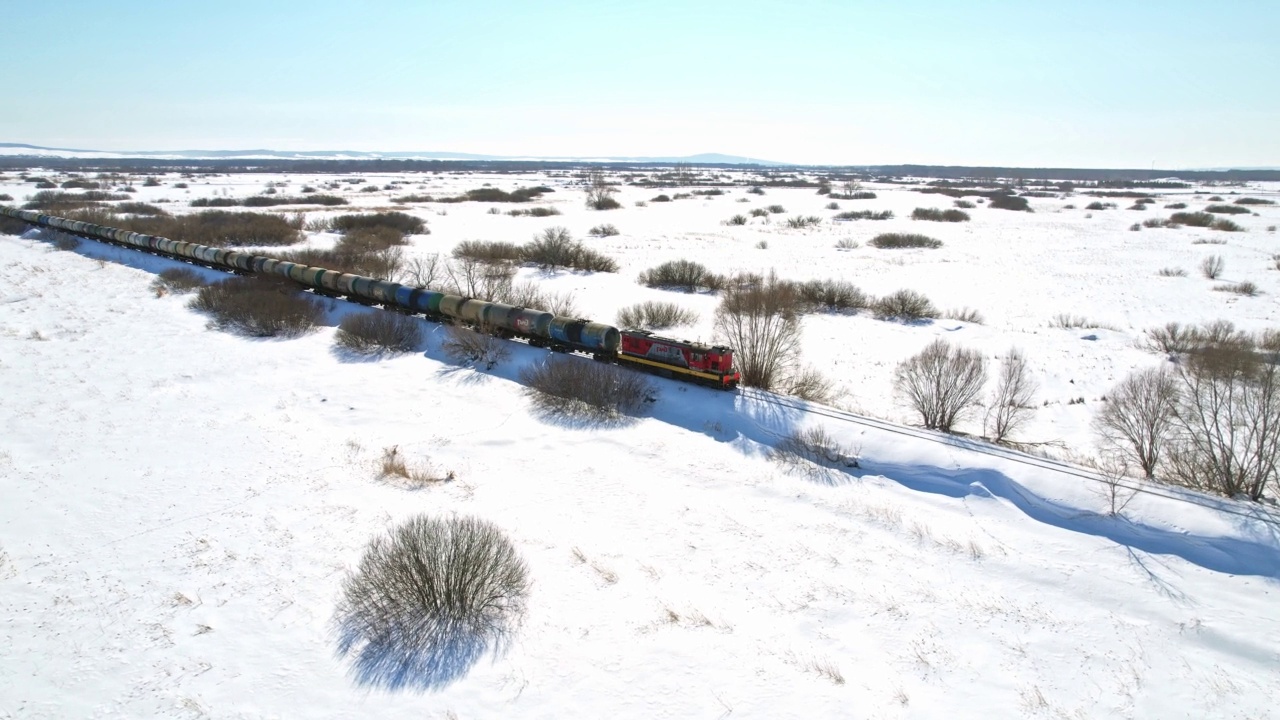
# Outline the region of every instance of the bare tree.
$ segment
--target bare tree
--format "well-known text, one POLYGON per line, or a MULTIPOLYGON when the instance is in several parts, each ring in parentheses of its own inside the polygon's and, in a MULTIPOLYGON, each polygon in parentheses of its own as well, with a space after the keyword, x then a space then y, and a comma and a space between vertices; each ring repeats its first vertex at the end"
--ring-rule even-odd
POLYGON ((445 264, 445 274, 448 278, 449 290, 461 296, 493 301, 508 292, 514 276, 514 270, 510 265, 487 263, 471 258, 460 258, 445 264))
POLYGON ((901 363, 895 371, 895 388, 906 397, 912 408, 920 414, 924 427, 950 432, 963 413, 973 405, 987 378, 985 358, 977 351, 954 347, 939 337, 919 354, 901 363))
POLYGON ((1166 370, 1153 368, 1130 374, 1108 393, 1106 404, 1094 421, 1095 430, 1099 433, 1108 448, 1130 455, 1142 470, 1146 478, 1152 478, 1172 429, 1172 423, 1177 404, 1178 391, 1176 381, 1166 370))
POLYGON ((1016 430, 1026 422, 1034 411, 1033 396, 1037 388, 1035 381, 1031 378, 1027 359, 1018 348, 1011 348, 1002 363, 996 386, 986 419, 992 441, 1002 443, 1016 430))
POLYGON ((861 189, 861 184, 858 180, 850 179, 842 183, 841 187, 844 195, 850 197, 861 189))
POLYGON ((1208 279, 1216 279, 1223 273, 1226 264, 1220 255, 1212 255, 1203 259, 1200 265, 1201 273, 1208 279))
POLYGON ((1108 453, 1099 460, 1095 466, 1103 483, 1102 495, 1108 504, 1108 515, 1115 516, 1120 515, 1137 493, 1137 488, 1123 482, 1128 478, 1129 464, 1123 454, 1108 453))
POLYGON ((437 252, 423 257, 417 257, 408 262, 405 272, 407 282, 419 288, 426 288, 435 289, 445 276, 447 261, 444 261, 437 252))
POLYGON ((1178 372, 1182 390, 1174 415, 1176 438, 1170 473, 1174 481, 1187 486, 1216 492, 1229 497, 1243 495, 1255 501, 1261 499, 1270 485, 1276 482, 1280 458, 1280 366, 1272 355, 1228 347, 1203 349, 1188 355, 1178 372))
POLYGON ((616 209, 622 206, 612 196, 617 193, 617 188, 608 182, 603 170, 593 169, 587 173, 587 196, 586 203, 589 208, 600 210, 616 209))
POLYGON ((743 384, 768 390, 773 388, 790 375, 798 357, 800 341, 799 317, 798 312, 801 302, 796 286, 778 277, 772 272, 759 282, 736 284, 726 288, 721 303, 717 309, 715 322, 717 333, 736 351, 735 362, 742 375, 743 384))

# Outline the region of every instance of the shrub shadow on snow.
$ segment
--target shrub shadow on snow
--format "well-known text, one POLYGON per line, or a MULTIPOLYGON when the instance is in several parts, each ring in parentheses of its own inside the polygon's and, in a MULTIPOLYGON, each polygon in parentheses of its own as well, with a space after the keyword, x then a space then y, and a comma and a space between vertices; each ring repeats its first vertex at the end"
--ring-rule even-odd
POLYGON ((338 655, 350 659, 350 673, 357 684, 389 690, 405 690, 428 691, 444 688, 467 674, 471 667, 490 651, 500 652, 501 648, 463 631, 440 624, 414 627, 412 633, 393 634, 375 641, 366 641, 360 629, 354 623, 337 627, 338 655))
POLYGON ((1236 575, 1253 575, 1280 579, 1280 550, 1273 545, 1230 537, 1198 535, 1153 527, 1125 518, 1102 515, 1052 501, 1035 494, 1000 471, 986 468, 950 469, 918 465, 864 462, 863 468, 853 472, 860 476, 882 476, 912 490, 954 498, 983 497, 1003 500, 1034 520, 1069 531, 1105 538, 1129 549, 1156 555, 1172 555, 1209 570, 1236 575))

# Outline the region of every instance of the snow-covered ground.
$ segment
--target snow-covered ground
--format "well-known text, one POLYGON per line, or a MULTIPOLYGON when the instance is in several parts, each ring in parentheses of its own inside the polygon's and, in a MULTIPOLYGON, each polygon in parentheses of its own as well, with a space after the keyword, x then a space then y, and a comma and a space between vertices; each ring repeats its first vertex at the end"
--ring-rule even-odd
MULTIPOLYGON (((666 381, 645 417, 605 427, 551 421, 532 412, 514 377, 545 353, 516 343, 511 361, 486 374, 445 363, 433 325, 426 353, 358 362, 332 351, 333 324, 296 341, 259 341, 209 330, 179 295, 156 298, 147 285, 172 262, 90 242, 61 253, 31 234, 0 242, 0 717, 820 717, 1273 717, 1280 690, 1280 531, 1246 505, 1195 497, 1209 507, 1141 494, 1120 518, 1107 518, 1097 482, 985 452, 978 442, 930 439, 666 381), (411 514, 474 513, 502 527, 531 566, 530 610, 507 652, 478 662, 463 678, 430 692, 390 692, 359 686, 336 656, 329 623, 343 578, 371 537, 411 514), (778 436, 817 424, 863 452, 862 469, 817 480, 788 475, 765 457, 778 436), (456 474, 456 481, 414 491, 376 480, 378 459, 390 446, 456 474)), ((1167 193, 1149 212, 1083 209, 1095 197, 1033 198, 1034 215, 975 207, 967 224, 910 221, 913 207, 951 207, 951 198, 872 183, 877 200, 839 201, 842 210, 894 210, 897 218, 787 229, 784 217, 834 214, 811 188, 634 204, 683 189, 622 188, 623 210, 590 212, 568 176, 376 175, 341 192, 358 208, 390 208, 392 196, 548 184, 561 217, 492 216, 486 203, 410 205, 432 231, 413 238, 410 254, 446 253, 462 239, 522 241, 560 224, 621 263, 619 274, 521 273, 553 290, 574 292, 586 315, 609 322, 619 308, 644 299, 668 299, 701 311, 702 321, 678 334, 709 339, 716 297, 650 290, 634 283, 637 273, 666 259, 695 259, 719 272, 776 270, 783 278, 847 278, 874 295, 912 287, 944 308, 974 307, 986 321, 900 325, 857 315, 805 318, 805 359, 841 382, 844 407, 902 423, 913 419, 891 392, 892 367, 938 336, 996 355, 1015 345, 1031 359, 1044 405, 1019 438, 1093 453, 1089 422, 1113 382, 1161 359, 1134 346, 1147 327, 1227 318, 1248 331, 1280 326, 1280 273, 1273 269, 1280 205, 1231 217, 1249 232, 1127 228, 1179 201, 1200 210, 1211 194, 1278 198, 1275 185, 1167 193), (939 250, 876 251, 865 240, 887 231, 920 232, 945 241, 939 250), (767 225, 724 226, 730 216, 778 203, 787 209, 767 225), (1256 298, 1212 291, 1217 283, 1249 280, 1263 291, 1256 298), (1196 270, 1207 254, 1223 255, 1227 272, 1215 283, 1196 270), (1084 316, 1103 328, 1051 328, 1057 314, 1084 316), (585 238, 601 222, 617 225, 618 237, 585 238), (1187 277, 1159 277, 1162 267, 1183 267, 1187 277), (855 251, 834 248, 843 237, 862 243, 855 251), (397 180, 394 191, 357 192, 397 180)), ((237 175, 181 180, 172 174, 133 195, 181 213, 193 197, 259 193, 267 182, 288 182, 283 195, 351 176, 237 175)), ((0 188, 20 202, 34 191, 11 174, 0 188)))

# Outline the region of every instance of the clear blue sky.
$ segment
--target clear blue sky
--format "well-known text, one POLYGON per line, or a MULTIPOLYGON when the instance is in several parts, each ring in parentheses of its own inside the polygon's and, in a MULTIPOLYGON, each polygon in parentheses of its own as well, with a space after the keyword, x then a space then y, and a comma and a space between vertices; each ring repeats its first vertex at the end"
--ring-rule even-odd
POLYGON ((675 155, 715 152, 802 163, 906 163, 1097 167, 1280 166, 1280 1, 1050 2, 1043 0, 944 2, 637 0, 631 2, 377 1, 0 0, 0 74, 8 85, 0 115, 0 141, 95 149, 232 149, 434 151, 535 155, 675 155))

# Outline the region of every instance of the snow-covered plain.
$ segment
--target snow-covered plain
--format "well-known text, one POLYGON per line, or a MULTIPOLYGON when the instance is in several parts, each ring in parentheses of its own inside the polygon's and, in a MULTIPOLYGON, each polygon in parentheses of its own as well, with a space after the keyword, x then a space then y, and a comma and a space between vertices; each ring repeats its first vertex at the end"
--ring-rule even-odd
MULTIPOLYGON (((532 412, 515 376, 546 353, 514 343, 512 360, 487 373, 446 363, 434 325, 424 353, 363 361, 332 351, 333 323, 349 306, 334 302, 330 326, 296 341, 257 341, 214 331, 177 296, 155 297, 148 287, 157 272, 177 263, 91 242, 64 253, 30 233, 0 241, 0 717, 955 717, 1274 717, 1280 689, 1280 532, 1265 508, 1167 491, 1210 507, 1140 494, 1119 518, 1107 518, 1097 482, 984 452, 980 443, 919 437, 666 381, 645 417, 603 427, 552 420, 532 412), (429 692, 391 692, 359 685, 335 653, 330 621, 342 579, 371 537, 412 514, 475 513, 505 529, 531 567, 529 610, 510 648, 429 692), (862 451, 862 469, 816 479, 788 475, 765 457, 778 436, 817 424, 862 451), (380 454, 389 446, 456 474, 457 480, 415 491, 376 480, 380 454)), ((1089 422, 1108 388, 1130 371, 1162 360, 1135 347, 1144 329, 1165 323, 1229 319, 1248 331, 1280 326, 1280 273, 1273 269, 1280 205, 1232 217, 1246 232, 1127 228, 1178 201, 1200 210, 1211 194, 1277 198, 1277 186, 1220 187, 1165 193, 1151 211, 1085 210, 1092 197, 1032 198, 1033 214, 976 207, 964 224, 910 221, 913 207, 950 207, 952 198, 870 183, 877 200, 839 201, 842 210, 894 210, 897 218, 787 229, 784 217, 834 214, 811 188, 634 204, 689 188, 622 188, 623 210, 591 212, 567 175, 371 175, 341 191, 359 209, 392 207, 391 196, 548 184, 561 217, 535 218, 488 214, 523 206, 477 203, 408 205, 432 230, 413 239, 409 254, 446 253, 462 239, 522 241, 559 224, 621 263, 619 274, 521 272, 520 276, 575 295, 586 315, 609 322, 619 308, 644 299, 669 299, 700 311, 702 322, 677 333, 709 340, 716 297, 650 290, 634 283, 637 273, 666 259, 691 258, 719 272, 776 270, 787 279, 847 278, 873 294, 917 288, 944 308, 974 307, 986 321, 899 325, 862 316, 821 315, 805 318, 805 359, 841 383, 844 408, 902 423, 913 419, 891 392, 892 367, 940 335, 995 357, 1015 345, 1031 359, 1044 405, 1018 439, 1093 454, 1089 422), (887 231, 920 232, 945 241, 939 250, 874 250, 865 241, 887 231), (730 216, 778 203, 787 209, 769 224, 723 225, 730 216), (1223 255, 1227 272, 1215 283, 1196 269, 1206 254, 1223 255), (1215 284, 1249 280, 1263 291, 1256 298, 1212 291, 1215 284), (1084 316, 1099 328, 1051 328, 1057 314, 1084 316), (617 225, 620 236, 585 238, 601 222, 617 225), (1159 277, 1162 267, 1183 267, 1187 277, 1159 277), (855 251, 834 248, 845 237, 862 243, 855 251), (357 192, 396 181, 392 191, 357 192)), ((193 197, 255 194, 272 181, 286 194, 352 176, 239 175, 181 180, 172 174, 133 195, 181 213, 193 197)), ((11 175, 0 188, 20 202, 33 191, 11 175)), ((311 218, 354 211, 347 207, 308 212, 311 218)))

